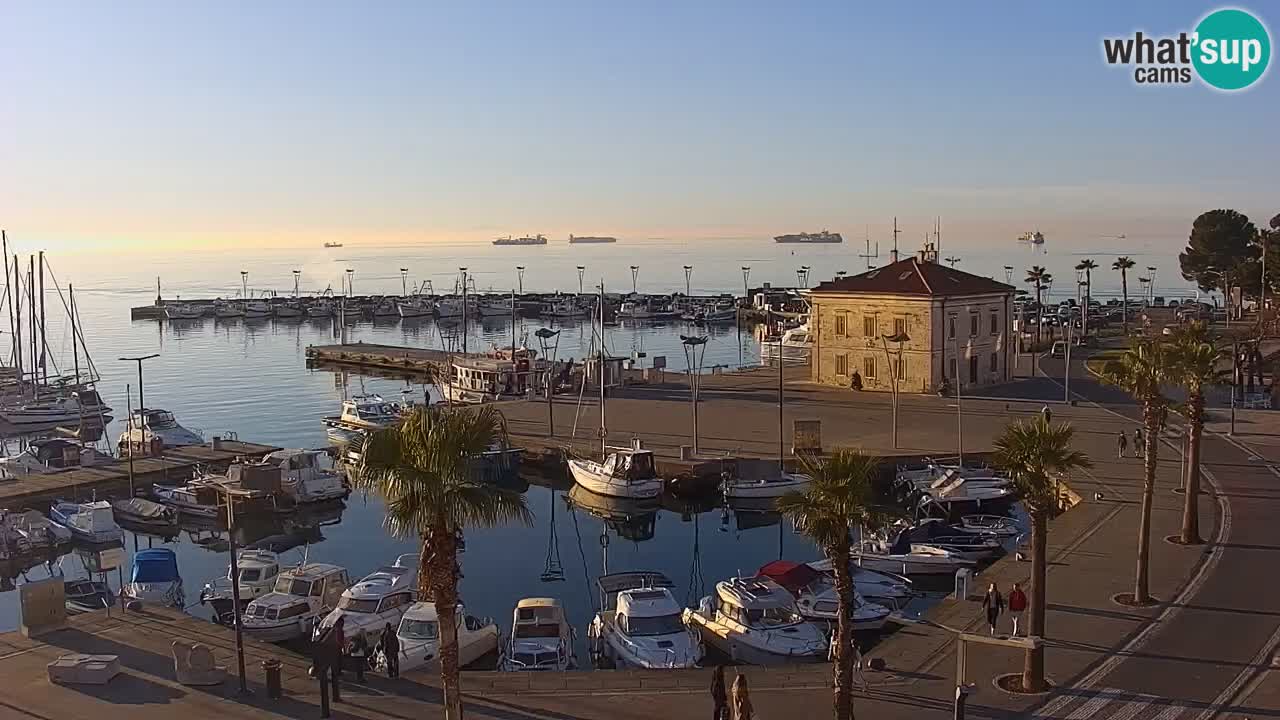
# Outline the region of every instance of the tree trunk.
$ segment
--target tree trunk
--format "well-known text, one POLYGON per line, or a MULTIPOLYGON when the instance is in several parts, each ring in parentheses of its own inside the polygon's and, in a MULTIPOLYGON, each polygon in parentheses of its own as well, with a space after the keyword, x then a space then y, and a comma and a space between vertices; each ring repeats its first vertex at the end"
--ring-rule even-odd
POLYGON ((1122 280, 1122 315, 1123 331, 1126 338, 1129 334, 1129 327, 1127 301, 1127 271, 1121 268, 1122 280))
POLYGON ((853 720, 852 702, 853 658, 852 647, 853 637, 852 618, 854 610, 854 594, 852 578, 849 567, 851 546, 847 542, 828 549, 828 557, 831 562, 838 599, 838 615, 836 631, 833 640, 835 647, 833 669, 834 703, 834 720, 853 720))
POLYGON ((459 664, 457 605, 457 546, 455 533, 442 523, 433 527, 428 540, 430 559, 429 563, 433 598, 438 615, 440 634, 440 667, 446 720, 460 720, 462 716, 459 664))
POLYGON ((1144 482, 1140 515, 1137 560, 1137 567, 1134 594, 1134 602, 1138 604, 1148 604, 1151 599, 1149 595, 1150 529, 1156 470, 1156 453, 1158 446, 1158 410, 1154 398, 1147 398, 1143 402, 1144 448, 1144 482))
MULTIPOLYGON (((1042 339, 1042 330, 1044 314, 1041 302, 1042 292, 1042 286, 1037 278, 1035 288, 1036 292, 1037 312, 1037 322, 1036 345, 1035 352, 1039 352, 1042 339)), ((1035 360, 1033 356, 1033 376, 1035 360)), ((957 381, 959 371, 957 367, 957 381)))
MULTIPOLYGON (((1031 512, 1032 531, 1031 544, 1031 571, 1028 610, 1028 624, 1026 630, 1028 637, 1038 637, 1043 638, 1045 630, 1047 584, 1047 510, 1034 508, 1031 512)), ((1034 650, 1026 650, 1022 683, 1025 691, 1040 692, 1045 689, 1044 672, 1044 647, 1042 645, 1034 650)))
POLYGON ((1088 314, 1090 302, 1091 290, 1091 270, 1086 269, 1085 304, 1081 314, 1082 318, 1082 337, 1088 337, 1088 314))
POLYGON ((1185 492, 1181 535, 1181 543, 1186 544, 1199 544, 1203 542, 1199 534, 1198 501, 1200 482, 1200 456, 1203 425, 1204 400, 1203 391, 1197 387, 1190 395, 1189 402, 1188 445, 1186 463, 1187 476, 1184 485, 1185 492))

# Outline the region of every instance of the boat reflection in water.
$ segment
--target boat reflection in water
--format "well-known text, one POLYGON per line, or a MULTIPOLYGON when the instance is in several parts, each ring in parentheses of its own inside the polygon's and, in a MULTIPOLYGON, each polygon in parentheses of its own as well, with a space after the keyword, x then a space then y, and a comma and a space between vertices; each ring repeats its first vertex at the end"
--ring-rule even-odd
POLYGON ((658 498, 639 500, 600 495, 575 484, 565 496, 565 502, 571 510, 579 509, 603 520, 607 528, 614 531, 619 537, 638 542, 654 539, 658 512, 661 506, 658 498))

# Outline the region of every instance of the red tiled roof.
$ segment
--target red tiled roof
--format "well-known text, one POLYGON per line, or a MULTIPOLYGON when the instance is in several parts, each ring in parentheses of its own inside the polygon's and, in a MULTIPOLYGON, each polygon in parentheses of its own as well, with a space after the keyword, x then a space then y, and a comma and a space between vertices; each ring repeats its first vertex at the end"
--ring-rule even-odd
POLYGON ((914 256, 861 274, 824 282, 812 289, 812 293, 857 293, 926 296, 952 296, 1011 293, 1015 290, 1013 286, 932 262, 923 262, 914 256))

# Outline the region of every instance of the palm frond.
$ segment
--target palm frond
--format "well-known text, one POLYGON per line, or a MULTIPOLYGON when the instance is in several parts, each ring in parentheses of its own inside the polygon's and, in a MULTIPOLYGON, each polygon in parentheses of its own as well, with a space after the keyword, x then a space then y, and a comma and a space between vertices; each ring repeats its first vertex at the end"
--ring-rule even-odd
POLYGON ((1067 422, 1054 426, 1041 416, 1030 420, 1019 421, 1009 425, 995 442, 993 461, 996 467, 1007 473, 1026 501, 1034 509, 1046 511, 1056 507, 1057 501, 1056 479, 1075 470, 1091 467, 1092 463, 1086 454, 1071 447, 1075 431, 1067 422))
POLYGON ((804 493, 791 493, 778 500, 777 509, 802 533, 812 538, 818 544, 827 549, 847 544, 850 540, 850 528, 855 525, 866 525, 877 520, 873 482, 879 473, 879 459, 856 451, 841 450, 822 460, 807 458, 802 459, 804 470, 814 479, 804 493))

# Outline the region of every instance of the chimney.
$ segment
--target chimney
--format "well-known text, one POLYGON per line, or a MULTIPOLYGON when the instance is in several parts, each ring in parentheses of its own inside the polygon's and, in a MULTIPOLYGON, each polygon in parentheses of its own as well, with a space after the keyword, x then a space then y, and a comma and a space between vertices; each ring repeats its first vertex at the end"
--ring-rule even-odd
POLYGON ((898 252, 896 246, 891 252, 891 263, 895 263, 899 261, 898 252))

